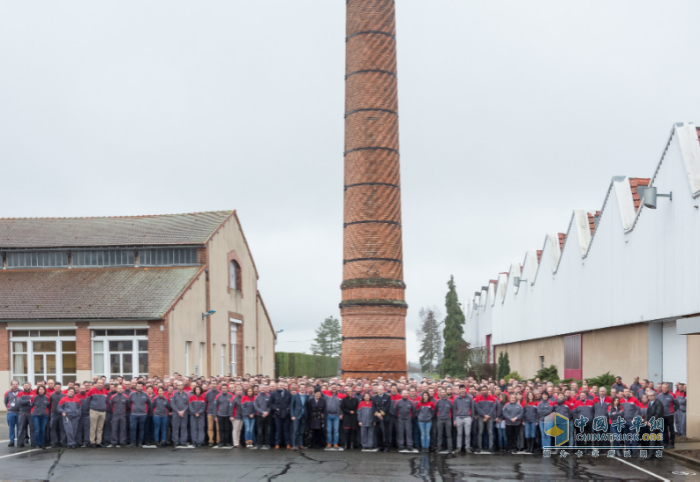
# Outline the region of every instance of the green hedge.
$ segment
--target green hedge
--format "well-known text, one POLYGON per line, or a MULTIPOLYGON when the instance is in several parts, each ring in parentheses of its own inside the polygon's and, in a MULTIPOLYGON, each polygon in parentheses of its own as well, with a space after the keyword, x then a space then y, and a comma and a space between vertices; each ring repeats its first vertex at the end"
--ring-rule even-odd
POLYGON ((315 378, 332 377, 337 375, 339 357, 332 357, 299 353, 275 352, 276 372, 276 377, 293 377, 306 376, 315 378))

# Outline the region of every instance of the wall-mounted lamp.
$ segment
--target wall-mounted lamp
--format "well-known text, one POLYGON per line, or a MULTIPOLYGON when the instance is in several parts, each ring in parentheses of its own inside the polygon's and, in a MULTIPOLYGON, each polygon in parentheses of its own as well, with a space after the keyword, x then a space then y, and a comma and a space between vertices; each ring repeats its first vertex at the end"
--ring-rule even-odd
POLYGON ((202 316, 202 320, 204 320, 209 316, 210 316, 216 312, 215 310, 211 310, 206 313, 203 313, 202 316))
POLYGON ((656 209, 657 205, 657 197, 668 197, 671 202, 672 200, 672 191, 668 194, 657 194, 657 187, 645 187, 643 195, 643 202, 645 207, 652 209, 656 209))
POLYGON ((519 286, 521 282, 525 282, 528 280, 519 278, 521 277, 515 276, 513 282, 514 280, 514 286, 519 287, 519 286))

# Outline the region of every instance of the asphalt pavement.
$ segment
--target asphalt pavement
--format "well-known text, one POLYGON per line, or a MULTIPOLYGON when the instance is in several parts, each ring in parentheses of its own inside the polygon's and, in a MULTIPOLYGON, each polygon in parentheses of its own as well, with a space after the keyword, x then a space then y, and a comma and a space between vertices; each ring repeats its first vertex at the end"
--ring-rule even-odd
POLYGON ((538 455, 456 455, 384 453, 368 453, 357 450, 340 452, 313 450, 298 452, 284 450, 254 451, 246 449, 221 450, 208 448, 190 449, 130 449, 126 448, 76 449, 41 449, 7 447, 7 428, 3 423, 0 428, 0 480, 103 481, 171 481, 175 480, 212 481, 232 480, 241 481, 293 481, 326 480, 334 482, 375 480, 388 481, 419 480, 429 482, 478 480, 700 480, 694 468, 670 457, 646 461, 602 457, 595 458, 588 454, 578 458, 571 451, 565 459, 554 455, 548 459, 538 455))

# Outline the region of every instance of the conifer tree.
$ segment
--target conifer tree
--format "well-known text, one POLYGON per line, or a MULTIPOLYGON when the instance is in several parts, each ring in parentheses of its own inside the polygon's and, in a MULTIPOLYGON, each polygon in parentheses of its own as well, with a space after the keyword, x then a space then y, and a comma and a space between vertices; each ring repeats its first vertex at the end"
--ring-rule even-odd
POLYGON ((444 354, 441 367, 441 371, 443 375, 448 374, 452 376, 462 377, 465 373, 464 360, 464 355, 468 347, 467 343, 463 340, 465 317, 458 299, 453 275, 447 284, 449 289, 446 298, 446 317, 444 323, 443 338, 444 336, 444 354))
POLYGON ((328 356, 339 356, 341 353, 341 343, 342 339, 341 334, 341 326, 339 320, 332 316, 325 319, 316 331, 315 343, 309 347, 313 354, 328 356))
POLYGON ((424 372, 432 372, 433 364, 437 359, 439 354, 442 349, 442 336, 439 329, 440 323, 438 320, 439 314, 434 308, 422 308, 419 313, 421 324, 417 332, 418 339, 420 343, 420 358, 421 370, 424 372))

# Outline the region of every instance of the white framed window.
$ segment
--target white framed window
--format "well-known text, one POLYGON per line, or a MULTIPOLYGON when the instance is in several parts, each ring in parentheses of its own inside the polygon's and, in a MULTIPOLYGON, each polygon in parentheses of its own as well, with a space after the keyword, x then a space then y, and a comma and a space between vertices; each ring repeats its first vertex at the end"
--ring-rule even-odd
POLYGON ((231 326, 230 348, 231 352, 231 376, 237 376, 237 337, 238 327, 236 323, 232 321, 231 326))
POLYGON ((106 330, 92 330, 93 362, 93 375, 104 376, 108 378, 148 376, 148 329, 106 329, 106 330))
POLYGON ((71 381, 76 381, 77 377, 76 342, 75 331, 67 329, 59 330, 11 330, 10 335, 11 357, 11 366, 12 378, 16 379, 21 383, 28 381, 34 386, 38 380, 53 379, 60 382, 64 385, 71 381))
POLYGON ((231 260, 229 263, 229 285, 231 290, 241 290, 241 270, 240 266, 237 261, 231 260))
POLYGON ((221 360, 220 375, 224 375, 225 373, 225 365, 226 345, 222 343, 221 348, 221 360))

